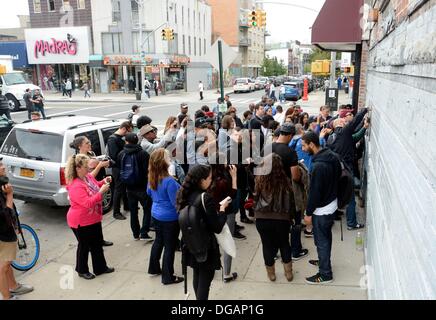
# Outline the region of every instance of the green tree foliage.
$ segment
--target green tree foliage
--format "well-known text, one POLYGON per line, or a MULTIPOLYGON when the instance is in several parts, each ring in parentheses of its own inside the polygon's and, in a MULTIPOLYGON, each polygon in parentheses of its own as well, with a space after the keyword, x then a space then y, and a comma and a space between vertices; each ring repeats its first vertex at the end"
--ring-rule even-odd
POLYGON ((270 58, 265 57, 263 63, 261 67, 261 72, 262 76, 273 76, 286 75, 287 73, 287 68, 284 64, 283 60, 278 61, 276 57, 270 58))
MULTIPOLYGON (((309 58, 311 63, 317 60, 330 60, 331 58, 331 52, 329 51, 324 51, 318 48, 315 48, 309 58)), ((341 54, 342 53, 338 52, 336 58, 338 60, 342 59, 341 58, 341 54)))

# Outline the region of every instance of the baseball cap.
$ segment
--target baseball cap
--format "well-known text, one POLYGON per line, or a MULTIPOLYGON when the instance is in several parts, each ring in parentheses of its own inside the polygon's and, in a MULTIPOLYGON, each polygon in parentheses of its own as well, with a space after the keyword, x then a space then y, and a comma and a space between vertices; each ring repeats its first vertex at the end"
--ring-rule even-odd
POLYGON ((214 117, 214 112, 210 111, 209 112, 205 112, 205 114, 207 117, 212 118, 214 117))
POLYGON ((281 126, 280 131, 280 133, 283 134, 290 134, 295 135, 296 131, 294 124, 290 123, 285 123, 281 126))
POLYGON ((143 136, 152 131, 157 131, 157 128, 150 125, 147 125, 143 126, 140 130, 139 135, 142 136, 143 136))

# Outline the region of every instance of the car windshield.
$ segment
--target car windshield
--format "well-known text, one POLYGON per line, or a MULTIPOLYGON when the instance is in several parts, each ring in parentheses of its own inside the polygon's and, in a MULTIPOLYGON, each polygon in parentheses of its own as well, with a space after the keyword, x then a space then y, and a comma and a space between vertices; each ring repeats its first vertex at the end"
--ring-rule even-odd
POLYGON ((2 146, 1 154, 13 157, 31 159, 59 163, 61 162, 62 154, 63 136, 56 134, 44 132, 16 129, 11 132, 2 146))
POLYGON ((10 85, 25 84, 27 83, 25 79, 23 74, 18 72, 16 73, 7 73, 3 75, 6 85, 10 85))
POLYGON ((246 79, 239 79, 235 82, 238 83, 245 83, 249 81, 246 79))

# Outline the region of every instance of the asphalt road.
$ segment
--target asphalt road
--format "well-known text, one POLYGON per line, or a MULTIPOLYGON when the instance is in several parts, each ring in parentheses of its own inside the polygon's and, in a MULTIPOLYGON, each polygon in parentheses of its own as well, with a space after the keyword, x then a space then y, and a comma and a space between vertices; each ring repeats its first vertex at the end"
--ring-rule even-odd
MULTIPOLYGON (((45 107, 46 116, 54 116, 70 114, 103 117, 114 119, 121 119, 126 118, 133 104, 137 102, 127 102, 119 103, 107 101, 108 102, 72 102, 66 101, 64 102, 46 102, 45 107)), ((206 98, 202 101, 198 99, 190 101, 183 97, 181 97, 179 102, 166 103, 144 102, 138 103, 141 107, 141 114, 149 116, 153 119, 153 124, 160 126, 164 125, 168 117, 172 115, 176 116, 180 111, 180 103, 184 102, 188 103, 192 115, 204 105, 208 105, 212 109, 216 104, 216 99, 206 98)), ((231 99, 232 103, 238 110, 240 114, 247 110, 250 103, 255 103, 259 102, 263 94, 263 90, 250 93, 231 94, 231 99)), ((27 119, 27 111, 12 112, 12 117, 15 122, 20 123, 27 119)))

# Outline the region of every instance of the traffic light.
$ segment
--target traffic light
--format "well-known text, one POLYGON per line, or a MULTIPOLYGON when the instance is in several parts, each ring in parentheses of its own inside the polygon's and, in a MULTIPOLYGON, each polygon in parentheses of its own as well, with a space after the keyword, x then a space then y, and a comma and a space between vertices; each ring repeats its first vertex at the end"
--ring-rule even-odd
POLYGON ((258 25, 258 19, 257 12, 258 11, 255 10, 251 11, 250 16, 250 25, 253 27, 257 27, 258 25))
POLYGON ((344 69, 344 73, 348 74, 351 73, 351 68, 349 67, 345 67, 344 69))
POLYGON ((167 40, 174 40, 174 29, 167 29, 168 33, 167 34, 167 40))
POLYGON ((161 31, 162 36, 162 40, 167 40, 167 29, 162 29, 162 33, 161 31))
POLYGON ((266 12, 262 10, 258 12, 258 23, 259 27, 265 27, 266 25, 266 12))

